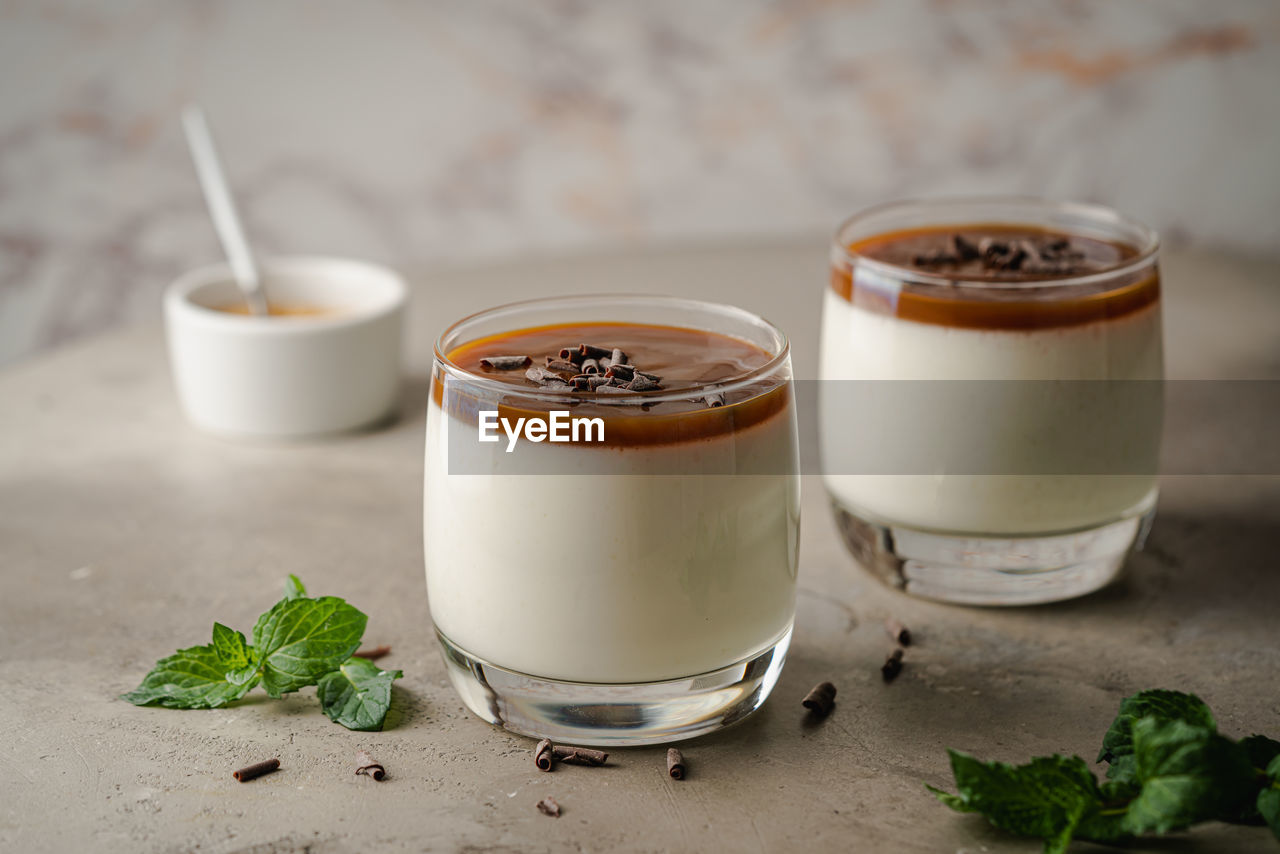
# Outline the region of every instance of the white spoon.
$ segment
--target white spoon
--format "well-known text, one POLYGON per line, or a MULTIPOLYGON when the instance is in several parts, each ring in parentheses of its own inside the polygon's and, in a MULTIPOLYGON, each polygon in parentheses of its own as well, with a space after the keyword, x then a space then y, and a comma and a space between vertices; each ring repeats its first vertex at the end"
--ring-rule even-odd
POLYGON ((202 110, 196 106, 188 106, 183 111, 182 120, 186 136, 202 190, 216 231, 237 284, 243 293, 251 314, 265 317, 269 313, 266 295, 220 162, 214 142, 202 110))

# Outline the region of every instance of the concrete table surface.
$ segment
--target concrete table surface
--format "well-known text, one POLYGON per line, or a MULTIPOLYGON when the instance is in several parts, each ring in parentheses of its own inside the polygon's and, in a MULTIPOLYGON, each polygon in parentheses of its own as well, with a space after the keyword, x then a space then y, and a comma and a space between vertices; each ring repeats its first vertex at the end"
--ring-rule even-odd
MULTIPOLYGON (((945 747, 1012 762, 1055 751, 1092 758, 1122 696, 1152 686, 1196 691, 1211 704, 1225 733, 1280 735, 1280 574, 1274 541, 1280 530, 1280 477, 1166 477, 1151 542, 1119 584, 1073 603, 1013 610, 968 609, 912 600, 861 573, 839 544, 818 479, 806 477, 798 620, 789 662, 773 697, 759 713, 737 727, 684 745, 691 776, 675 783, 664 775, 663 749, 616 750, 609 767, 534 771, 529 741, 485 724, 466 713, 448 685, 430 627, 420 552, 423 403, 433 338, 450 320, 501 301, 560 292, 665 291, 739 303, 777 321, 793 338, 798 377, 813 377, 826 248, 820 239, 519 261, 415 276, 404 414, 386 429, 320 441, 289 443, 230 442, 202 435, 185 423, 171 389, 159 326, 113 334, 37 358, 0 374, 0 849, 7 851, 250 852, 677 850, 1035 851, 1038 843, 1006 837, 977 817, 955 815, 931 799, 922 783, 950 784, 945 747), (354 734, 325 719, 310 688, 279 702, 256 693, 232 707, 203 712, 134 707, 115 698, 135 685, 158 657, 206 640, 215 619, 247 631, 292 571, 315 593, 343 595, 371 616, 365 642, 394 646, 384 665, 403 669, 385 732, 354 734), (886 687, 877 670, 890 648, 880 622, 893 613, 917 633, 901 678, 886 687), (806 725, 798 700, 821 678, 839 684, 838 707, 821 726, 806 725), (233 768, 277 755, 283 770, 248 785, 231 780, 233 768), (366 747, 391 774, 383 784, 353 774, 353 753, 366 747), (545 794, 557 797, 565 813, 550 820, 533 807, 545 794)), ((1173 254, 1165 263, 1168 367, 1173 377, 1275 379, 1280 373, 1280 263, 1173 254)), ((1168 852, 1266 850, 1266 830, 1210 825, 1154 847, 1168 852)))

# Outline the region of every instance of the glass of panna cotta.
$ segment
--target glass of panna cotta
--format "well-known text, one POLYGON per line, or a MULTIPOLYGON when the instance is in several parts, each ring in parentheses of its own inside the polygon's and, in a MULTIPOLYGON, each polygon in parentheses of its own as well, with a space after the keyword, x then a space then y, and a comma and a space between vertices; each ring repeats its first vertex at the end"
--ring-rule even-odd
POLYGON ((794 619, 800 506, 796 417, 788 343, 779 329, 743 309, 683 299, 641 296, 587 296, 536 300, 489 310, 455 323, 437 341, 426 435, 424 528, 426 575, 431 613, 453 685, 474 713, 515 732, 572 743, 644 744, 693 737, 738 721, 764 703, 782 669, 794 619))
POLYGON ((908 201, 874 208, 845 222, 836 233, 823 309, 819 404, 823 475, 845 543, 866 568, 909 593, 944 601, 989 605, 1031 604, 1081 596, 1112 581, 1133 549, 1140 547, 1155 511, 1161 426, 1163 369, 1157 236, 1152 230, 1103 207, 1020 198, 908 201))

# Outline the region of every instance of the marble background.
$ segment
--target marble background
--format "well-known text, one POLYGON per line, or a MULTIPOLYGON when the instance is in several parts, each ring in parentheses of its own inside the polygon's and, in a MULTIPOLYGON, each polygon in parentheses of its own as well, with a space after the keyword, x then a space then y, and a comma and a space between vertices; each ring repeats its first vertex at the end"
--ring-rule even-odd
POLYGON ((1022 192, 1106 202, 1152 222, 1170 239, 1262 253, 1280 248, 1280 5, 1272 0, 851 0, 693 0, 509 2, 224 2, 19 0, 0 4, 0 363, 124 321, 156 320, 160 290, 181 270, 219 257, 178 129, 177 108, 198 100, 210 114, 253 237, 261 251, 347 253, 418 270, 503 256, 665 241, 777 236, 826 231, 854 209, 894 197, 957 192, 1022 192))

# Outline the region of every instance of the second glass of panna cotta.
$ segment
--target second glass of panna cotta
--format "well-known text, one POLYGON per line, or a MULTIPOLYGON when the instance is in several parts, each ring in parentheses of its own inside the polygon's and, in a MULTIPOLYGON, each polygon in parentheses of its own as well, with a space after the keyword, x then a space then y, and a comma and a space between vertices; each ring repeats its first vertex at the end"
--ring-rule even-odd
POLYGON ((432 616, 454 686, 474 713, 515 732, 573 743, 643 744, 692 737, 739 720, 762 704, 780 674, 794 619, 799 523, 799 470, 795 405, 787 340, 774 326, 742 309, 675 298, 602 296, 546 299, 497 308, 465 319, 448 329, 438 342, 427 421, 424 511, 426 574, 432 616))
POLYGON ((865 567, 910 593, 945 601, 992 605, 1028 604, 1070 598, 1095 590, 1115 577, 1131 549, 1140 546, 1154 512, 1162 411, 1162 342, 1156 233, 1104 207, 1017 198, 990 198, 895 203, 849 219, 837 232, 823 311, 819 406, 824 479, 846 544, 865 567))

